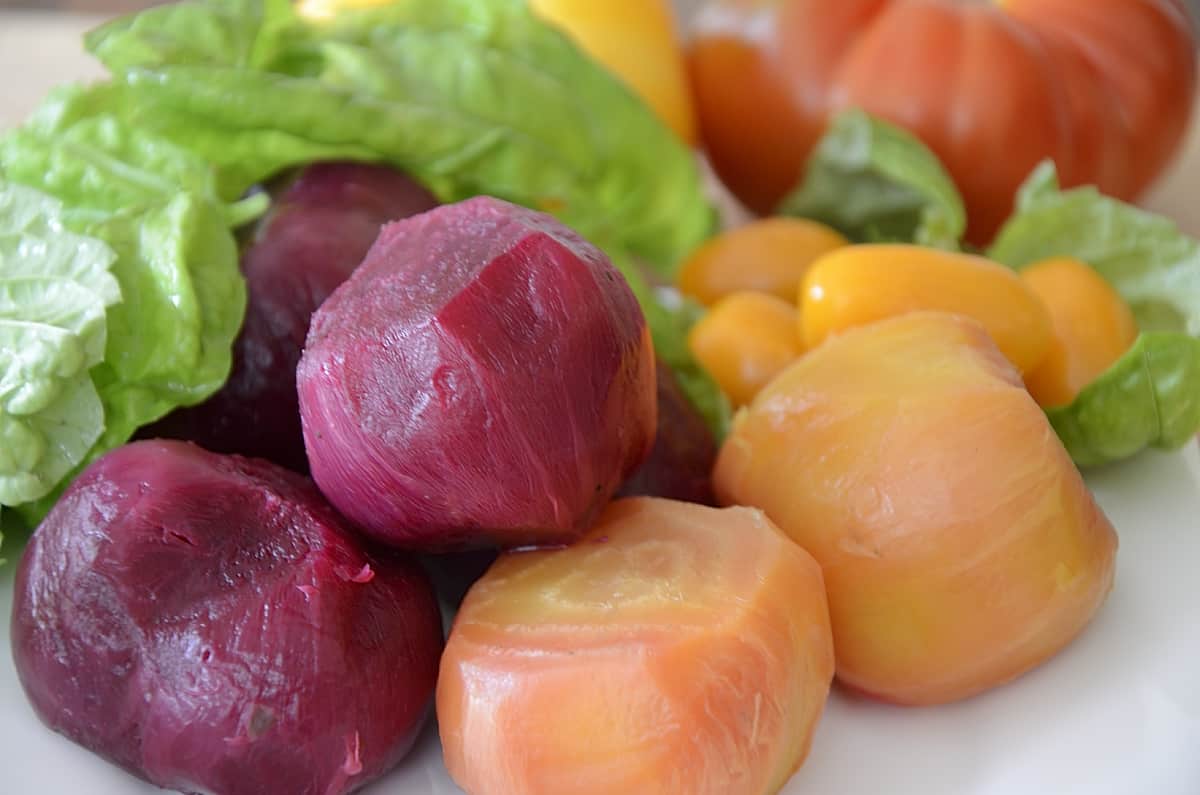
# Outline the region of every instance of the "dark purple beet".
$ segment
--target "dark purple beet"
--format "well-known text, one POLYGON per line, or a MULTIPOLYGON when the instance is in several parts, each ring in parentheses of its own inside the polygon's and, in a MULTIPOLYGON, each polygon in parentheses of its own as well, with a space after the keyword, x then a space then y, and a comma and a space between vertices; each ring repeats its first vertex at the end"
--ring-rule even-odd
POLYGON ((579 535, 651 449, 656 415, 653 350, 641 310, 624 279, 601 252, 549 216, 483 196, 387 226, 361 266, 316 312, 297 378, 308 457, 318 486, 337 508, 380 541, 431 551, 466 546, 564 543, 579 535))
POLYGON ((313 311, 360 263, 386 222, 425 212, 439 204, 426 189, 402 173, 383 166, 349 163, 325 163, 308 166, 283 190, 242 257, 242 270, 247 279, 248 305, 244 328, 235 344, 233 370, 224 388, 200 406, 178 410, 138 435, 142 438, 166 437, 191 440, 212 451, 262 457, 299 472, 308 472, 300 423, 294 376, 313 311))
POLYGON ((717 452, 715 439, 707 423, 683 392, 673 372, 667 364, 659 360, 657 371, 658 423, 654 446, 649 456, 641 466, 621 487, 617 496, 652 496, 716 506, 711 477, 717 452))
POLYGON ((449 608, 455 609, 460 605, 468 590, 486 572, 499 556, 499 550, 488 548, 438 554, 427 554, 419 557, 421 563, 429 575, 439 599, 449 608))
POLYGON ((98 460, 70 487, 33 536, 16 574, 11 641, 18 674, 35 711, 49 727, 158 786, 224 795, 337 795, 359 788, 397 763, 410 749, 430 704, 442 642, 440 615, 428 579, 413 562, 363 548, 308 480, 263 461, 215 455, 183 442, 141 441, 117 450, 98 460))

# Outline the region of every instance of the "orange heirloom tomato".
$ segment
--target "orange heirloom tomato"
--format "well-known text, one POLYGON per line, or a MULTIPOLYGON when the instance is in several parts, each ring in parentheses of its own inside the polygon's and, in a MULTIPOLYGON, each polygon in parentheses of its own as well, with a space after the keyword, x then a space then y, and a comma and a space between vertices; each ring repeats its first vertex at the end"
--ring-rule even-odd
POLYGON ((799 181, 804 163, 833 113, 854 106, 912 130, 942 159, 964 196, 970 216, 969 238, 985 243, 1010 213, 1015 190, 1041 159, 1054 158, 1065 187, 1089 183, 1118 198, 1133 201, 1163 169, 1181 142, 1194 101, 1196 74, 1195 42, 1182 0, 1005 0, 985 3, 935 0, 719 0, 702 12, 688 57, 703 139, 719 176, 749 207, 766 214, 799 181))

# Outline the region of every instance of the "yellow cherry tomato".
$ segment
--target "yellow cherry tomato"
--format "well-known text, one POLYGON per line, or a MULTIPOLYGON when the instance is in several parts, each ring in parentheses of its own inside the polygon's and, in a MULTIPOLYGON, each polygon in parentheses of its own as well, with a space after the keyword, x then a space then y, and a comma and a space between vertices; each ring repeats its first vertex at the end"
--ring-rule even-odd
POLYGON ((544 19, 560 27, 586 52, 625 82, 688 144, 696 142, 696 123, 681 42, 669 0, 530 0, 530 7, 544 19))
POLYGON ((908 245, 861 245, 842 248, 822 257, 809 269, 800 293, 800 321, 802 342, 806 348, 815 347, 831 334, 910 312, 924 310, 941 311, 971 317, 982 324, 1005 355, 1024 374, 1040 363, 1049 350, 1052 334, 1050 316, 1039 298, 1012 270, 981 257, 908 245))
POLYGON ((1026 385, 1039 404, 1047 408, 1070 404, 1081 390, 1112 366, 1137 341, 1138 329, 1132 311, 1111 285, 1093 269, 1077 259, 1063 257, 1041 261, 1021 270, 1020 277, 1047 307, 1053 325, 1053 337, 1048 356, 1026 376, 1026 385))
POLYGON ((695 251, 681 269, 678 279, 680 291, 709 306, 731 293, 747 290, 769 293, 789 302, 795 302, 798 288, 811 264, 822 255, 849 244, 847 240, 835 230, 811 220, 778 217, 759 220, 731 230, 711 239, 695 251))
POLYGON ((736 405, 748 404, 762 387, 800 356, 802 351, 797 334, 797 312, 792 304, 770 295, 753 292, 740 292, 721 299, 692 329, 689 336, 689 346, 694 356, 736 405))

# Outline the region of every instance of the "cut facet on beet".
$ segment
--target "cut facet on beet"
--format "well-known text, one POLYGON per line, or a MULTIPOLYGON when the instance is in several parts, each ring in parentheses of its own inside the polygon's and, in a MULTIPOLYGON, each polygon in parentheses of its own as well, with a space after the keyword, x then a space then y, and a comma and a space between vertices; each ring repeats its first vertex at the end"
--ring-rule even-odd
POLYGON ((430 192, 406 175, 386 166, 338 162, 309 165, 281 191, 270 214, 263 220, 242 258, 242 270, 247 280, 248 304, 244 327, 235 345, 233 370, 224 388, 201 405, 178 410, 141 433, 142 438, 167 437, 191 440, 212 451, 265 458, 295 471, 308 472, 296 394, 295 373, 313 312, 361 262, 385 223, 427 211, 439 204, 430 192))
POLYGON ((621 486, 617 496, 629 497, 640 496, 658 497, 707 505, 716 505, 711 476, 717 453, 716 441, 705 419, 686 396, 669 366, 660 359, 657 364, 657 392, 658 414, 656 439, 650 454, 640 467, 621 486))
POLYGON ((33 536, 16 575, 11 642, 19 678, 37 714, 49 727, 152 783, 171 789, 227 795, 337 795, 355 790, 395 765, 409 750, 429 708, 442 642, 440 615, 430 585, 417 565, 393 554, 366 550, 307 479, 261 461, 214 455, 187 443, 146 441, 120 448, 97 461, 73 484, 33 536))
POLYGON ((359 269, 316 312, 297 377, 308 458, 319 487, 337 508, 382 542, 431 550, 484 545, 513 546, 567 542, 581 533, 650 450, 656 422, 654 354, 643 315, 628 285, 602 252, 548 216, 484 196, 387 226, 359 269))

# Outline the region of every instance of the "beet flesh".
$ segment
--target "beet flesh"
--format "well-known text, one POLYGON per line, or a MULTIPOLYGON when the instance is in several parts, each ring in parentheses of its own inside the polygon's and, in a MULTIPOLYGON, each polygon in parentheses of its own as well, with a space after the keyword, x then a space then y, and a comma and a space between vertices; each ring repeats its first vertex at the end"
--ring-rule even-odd
POLYGON ((623 497, 642 496, 659 497, 712 506, 716 505, 711 476, 717 453, 715 438, 705 419, 686 396, 669 366, 660 360, 657 365, 658 425, 654 445, 649 456, 633 475, 622 484, 617 496, 623 497))
POLYGON ((97 461, 72 485, 33 536, 16 574, 11 643, 20 680, 36 712, 49 727, 150 782, 173 790, 231 795, 337 795, 356 789, 387 771, 409 751, 427 714, 442 646, 441 619, 430 584, 417 565, 392 553, 365 550, 307 479, 262 461, 219 456, 182 442, 141 441, 119 449, 97 461))
POLYGON ((651 448, 656 422, 654 352, 640 307, 621 275, 599 250, 549 216, 482 196, 387 226, 361 266, 316 312, 297 376, 304 435, 314 478, 326 497, 344 514, 382 542, 430 551, 488 545, 505 547, 566 542, 580 535, 651 448))
POLYGON ((233 368, 229 380, 219 392, 200 405, 178 410, 138 435, 142 438, 168 437, 194 441, 210 451, 260 457, 302 473, 308 471, 299 416, 295 374, 313 311, 347 278, 364 257, 385 223, 424 212, 439 204, 432 194, 405 174, 384 166, 336 162, 309 165, 281 191, 270 214, 262 221, 242 258, 242 269, 247 281, 248 303, 243 329, 235 344, 233 368))

